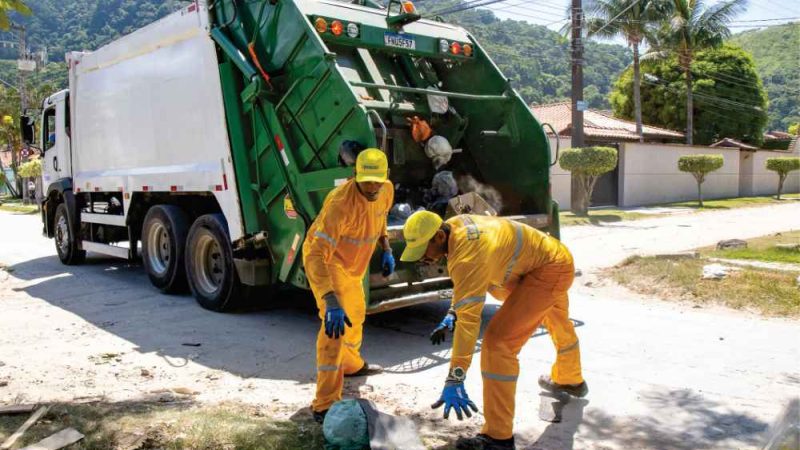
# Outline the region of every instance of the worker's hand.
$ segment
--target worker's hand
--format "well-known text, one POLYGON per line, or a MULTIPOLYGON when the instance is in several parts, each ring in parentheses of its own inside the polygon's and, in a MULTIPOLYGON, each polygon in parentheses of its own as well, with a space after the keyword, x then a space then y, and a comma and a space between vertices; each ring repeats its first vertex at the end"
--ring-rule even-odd
POLYGON ((386 277, 390 276, 395 271, 396 263, 391 248, 383 251, 381 262, 382 268, 382 276, 386 277))
POLYGON ((457 318, 456 314, 454 310, 449 310, 447 314, 437 327, 433 331, 430 336, 431 341, 433 345, 438 345, 445 341, 446 333, 448 331, 453 332, 456 324, 457 318))
POLYGON ((332 292, 325 295, 324 299, 326 303, 325 322, 325 334, 329 337, 327 338, 337 339, 345 335, 345 323, 348 327, 352 327, 350 320, 340 305, 337 297, 335 293, 332 292))
POLYGON ((431 406, 434 409, 438 408, 443 405, 445 406, 443 418, 448 419, 451 409, 455 410, 458 420, 463 420, 463 416, 472 417, 471 410, 478 413, 478 408, 469 398, 465 389, 463 382, 447 381, 439 400, 431 406))

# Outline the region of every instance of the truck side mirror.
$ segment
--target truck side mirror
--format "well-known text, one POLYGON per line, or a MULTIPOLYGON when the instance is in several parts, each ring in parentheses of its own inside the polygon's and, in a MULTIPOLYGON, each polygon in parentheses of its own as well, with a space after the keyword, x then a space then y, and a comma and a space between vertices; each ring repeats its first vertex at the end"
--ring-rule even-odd
POLYGON ((25 144, 29 145, 34 143, 35 139, 35 121, 30 117, 24 115, 20 117, 20 128, 22 135, 22 140, 25 144))

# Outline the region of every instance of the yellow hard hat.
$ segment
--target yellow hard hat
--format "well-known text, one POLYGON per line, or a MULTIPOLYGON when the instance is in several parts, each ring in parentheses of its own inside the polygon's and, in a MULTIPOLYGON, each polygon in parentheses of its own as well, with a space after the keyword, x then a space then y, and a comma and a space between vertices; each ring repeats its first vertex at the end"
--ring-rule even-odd
POLYGON ((385 182, 388 177, 388 161, 384 152, 378 149, 370 148, 359 153, 356 162, 356 182, 385 182))
POLYGON ((440 216, 429 211, 418 211, 411 215, 406 222, 404 226, 403 232, 406 243, 406 247, 401 256, 400 260, 406 262, 412 262, 420 260, 426 251, 429 242, 434 236, 439 229, 443 221, 440 216))

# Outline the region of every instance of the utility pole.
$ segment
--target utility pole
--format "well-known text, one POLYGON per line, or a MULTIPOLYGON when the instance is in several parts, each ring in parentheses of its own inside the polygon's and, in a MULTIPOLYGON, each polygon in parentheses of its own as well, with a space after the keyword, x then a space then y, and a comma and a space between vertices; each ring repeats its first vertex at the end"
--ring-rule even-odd
MULTIPOLYGON (((18 59, 17 63, 18 73, 18 90, 20 97, 20 115, 24 114, 28 107, 28 102, 26 86, 27 84, 27 67, 23 67, 28 59, 26 43, 26 30, 24 26, 12 23, 11 28, 17 32, 18 44, 18 59)), ((23 161, 21 161, 21 155, 15 157, 15 149, 12 148, 12 160, 15 161, 15 179, 17 184, 17 191, 23 193, 23 202, 27 203, 29 199, 29 192, 27 184, 16 173, 23 161)), ((13 119, 18 120, 18 118, 13 119)))
POLYGON ((582 25, 583 19, 582 0, 572 0, 571 17, 571 51, 572 73, 572 94, 571 109, 572 113, 571 118, 572 127, 571 134, 571 143, 573 148, 584 147, 584 129, 583 110, 585 106, 583 99, 583 54, 582 25))

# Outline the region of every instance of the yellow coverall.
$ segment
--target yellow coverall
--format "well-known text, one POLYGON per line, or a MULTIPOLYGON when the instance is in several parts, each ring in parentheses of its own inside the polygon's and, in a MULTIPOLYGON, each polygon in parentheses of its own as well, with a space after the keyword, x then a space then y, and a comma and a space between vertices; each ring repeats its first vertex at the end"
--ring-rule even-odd
POLYGON ((304 267, 319 309, 319 316, 322 321, 317 339, 317 390, 312 406, 313 410, 319 412, 327 410, 335 402, 341 399, 344 374, 357 372, 365 365, 360 352, 366 305, 362 282, 379 238, 387 235, 387 215, 393 203, 394 189, 391 182, 386 182, 382 188, 377 202, 369 202, 358 190, 355 180, 351 179, 329 193, 318 216, 308 231, 303 248, 303 259, 304 267), (325 333, 324 321, 326 305, 323 295, 334 291, 353 327, 346 327, 344 338, 336 339, 329 338, 325 333))
POLYGON ((482 433, 496 439, 511 438, 515 408, 515 393, 519 367, 517 354, 542 322, 547 328, 558 353, 551 372, 552 380, 559 384, 578 384, 583 382, 578 339, 568 315, 568 291, 574 279, 574 266, 571 254, 561 242, 529 226, 501 218, 469 215, 460 215, 446 221, 451 227, 448 245, 448 270, 454 284, 453 308, 457 316, 450 369, 461 367, 466 372, 470 364, 480 329, 481 316, 487 292, 504 302, 485 330, 481 360, 485 423, 482 433))

